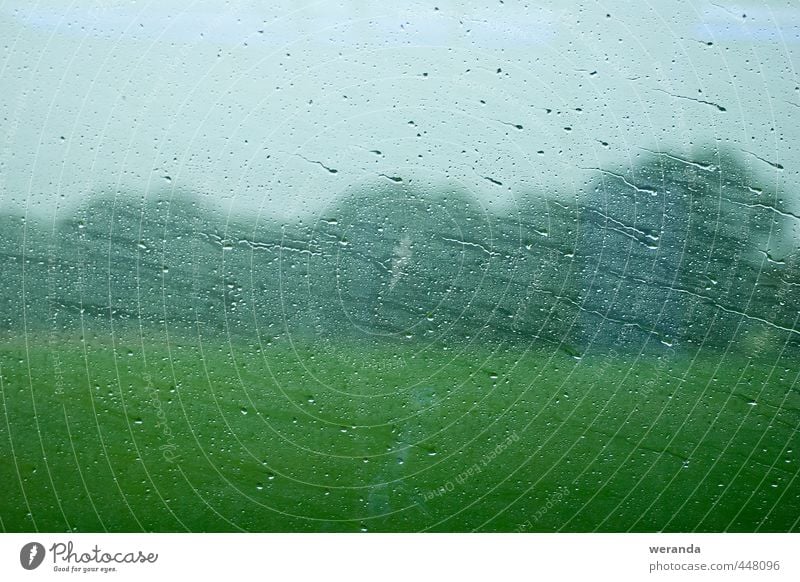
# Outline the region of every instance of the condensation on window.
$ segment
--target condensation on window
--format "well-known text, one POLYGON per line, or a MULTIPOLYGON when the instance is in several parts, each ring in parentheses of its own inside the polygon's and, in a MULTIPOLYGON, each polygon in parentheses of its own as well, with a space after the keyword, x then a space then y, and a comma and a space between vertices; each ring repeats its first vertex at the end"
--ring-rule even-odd
POLYGON ((798 349, 800 345, 800 153, 796 147, 800 86, 796 72, 800 12, 793 2, 673 1, 636 5, 616 0, 567 2, 220 2, 80 0, 67 4, 10 1, 0 5, 0 253, 0 387, 4 422, 0 422, 1 528, 6 531, 407 531, 797 531, 800 526, 798 349))

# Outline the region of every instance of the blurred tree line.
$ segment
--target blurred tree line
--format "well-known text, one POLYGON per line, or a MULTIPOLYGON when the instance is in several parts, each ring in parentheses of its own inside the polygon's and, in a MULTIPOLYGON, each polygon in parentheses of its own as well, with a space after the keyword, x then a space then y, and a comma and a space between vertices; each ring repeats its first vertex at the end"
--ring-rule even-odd
POLYGON ((234 217, 213 209, 188 192, 172 191, 153 197, 96 194, 67 218, 47 224, 14 216, 0 216, 0 250, 3 254, 0 325, 7 337, 44 330, 55 336, 143 329, 167 334, 226 335, 262 345, 290 337, 322 342, 352 341, 490 343, 557 348, 575 356, 612 347, 636 351, 713 346, 718 349, 767 354, 798 345, 798 299, 800 295, 800 257, 792 232, 796 218, 774 191, 759 185, 743 158, 715 151, 689 160, 669 153, 648 153, 627 172, 598 169, 580 200, 540 194, 519 198, 509 212, 490 211, 476 198, 460 191, 423 192, 400 182, 353 194, 310 219, 282 224, 266 214, 234 217))

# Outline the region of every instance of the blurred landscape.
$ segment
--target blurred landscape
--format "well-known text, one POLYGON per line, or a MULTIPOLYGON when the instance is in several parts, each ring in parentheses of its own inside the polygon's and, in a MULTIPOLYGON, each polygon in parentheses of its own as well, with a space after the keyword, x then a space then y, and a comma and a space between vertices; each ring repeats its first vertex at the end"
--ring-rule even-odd
POLYGON ((745 159, 718 151, 688 160, 670 153, 649 154, 625 173, 600 169, 579 199, 532 192, 507 211, 492 211, 466 191, 422 191, 397 176, 386 176, 370 190, 352 192, 311 220, 276 221, 267 206, 255 215, 226 214, 179 187, 146 197, 137 192, 99 192, 55 223, 9 215, 0 217, 3 278, 0 288, 0 364, 5 422, 0 422, 2 479, 11 488, 0 508, 4 530, 313 531, 796 531, 800 520, 797 456, 800 397, 797 380, 800 254, 790 232, 799 218, 753 176, 745 159))
POLYGON ((783 208, 783 202, 750 177, 742 161, 724 153, 708 159, 686 160, 666 153, 653 155, 625 175, 599 169, 585 199, 566 203, 561 196, 521 196, 512 212, 492 213, 464 191, 424 192, 389 180, 369 191, 354 192, 317 218, 293 223, 274 222, 267 207, 257 216, 228 215, 204 206, 189 192, 174 189, 145 199, 135 193, 97 194, 67 217, 49 224, 3 215, 0 242, 5 257, 0 326, 11 336, 31 332, 107 334, 146 326, 150 332, 221 335, 244 341, 275 341, 281 338, 468 343, 488 341, 556 347, 575 355, 612 346, 651 351, 709 346, 751 354, 755 350, 778 350, 798 345, 797 315, 800 255, 790 229, 799 218, 783 208))

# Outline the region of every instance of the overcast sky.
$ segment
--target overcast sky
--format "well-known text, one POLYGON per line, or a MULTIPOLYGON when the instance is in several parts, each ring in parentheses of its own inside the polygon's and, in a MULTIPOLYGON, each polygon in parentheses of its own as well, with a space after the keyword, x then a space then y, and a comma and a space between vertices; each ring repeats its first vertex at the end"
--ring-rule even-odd
POLYGON ((320 210, 339 194, 398 176, 419 186, 448 184, 472 191, 499 207, 525 191, 574 197, 595 177, 597 167, 626 169, 648 148, 690 155, 705 144, 719 143, 743 153, 765 188, 780 187, 796 211, 800 205, 800 153, 797 147, 800 107, 797 71, 800 15, 796 2, 620 1, 551 1, 305 2, 80 0, 73 2, 0 1, 0 208, 42 213, 63 212, 87 194, 120 189, 150 197, 166 186, 195 190, 235 208, 259 208, 276 218, 320 210))

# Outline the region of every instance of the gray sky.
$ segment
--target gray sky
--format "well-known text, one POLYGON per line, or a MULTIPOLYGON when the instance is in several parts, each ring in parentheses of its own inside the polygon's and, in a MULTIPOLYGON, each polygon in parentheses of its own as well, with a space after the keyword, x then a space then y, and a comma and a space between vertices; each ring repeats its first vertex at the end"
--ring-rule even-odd
POLYGON ((648 149, 686 153, 716 142, 741 150, 767 189, 779 187, 797 211, 800 157, 796 143, 800 124, 800 82, 797 77, 800 7, 790 2, 625 1, 351 2, 148 1, 80 0, 73 2, 0 1, 0 209, 24 209, 36 213, 63 212, 89 193, 122 189, 149 196, 167 185, 197 190, 226 205, 259 209, 276 218, 321 210, 339 194, 397 176, 420 186, 450 184, 472 191, 499 207, 525 192, 573 196, 597 175, 593 167, 625 169, 648 149), (755 156, 784 166, 781 172, 755 156))

